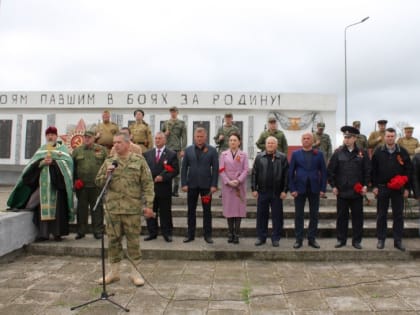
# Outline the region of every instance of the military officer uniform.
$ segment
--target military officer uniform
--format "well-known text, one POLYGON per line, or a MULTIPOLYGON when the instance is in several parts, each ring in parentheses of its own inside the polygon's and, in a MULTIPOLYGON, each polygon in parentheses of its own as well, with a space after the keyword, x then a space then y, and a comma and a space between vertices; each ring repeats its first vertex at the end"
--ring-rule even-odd
POLYGON ((368 148, 368 144, 367 137, 363 134, 360 133, 360 128, 361 124, 360 121, 354 121, 353 123, 353 127, 359 130, 359 134, 356 135, 356 146, 360 149, 367 150, 368 148))
MULTIPOLYGON (((397 144, 406 149, 411 159, 412 159, 415 153, 416 148, 420 147, 419 140, 411 136, 408 137, 407 135, 404 137, 402 137, 398 139, 397 144)), ((407 126, 404 129, 405 132, 410 131, 412 132, 414 128, 414 127, 407 126)))
MULTIPOLYGON (((368 145, 369 149, 375 150, 377 148, 385 144, 384 138, 385 134, 385 128, 381 128, 383 129, 373 131, 369 136, 368 141, 368 145)), ((378 120, 377 123, 378 125, 386 127, 387 121, 388 120, 378 120)))
MULTIPOLYGON (((256 143, 257 148, 264 152, 265 148, 265 142, 268 137, 271 136, 275 137, 278 141, 278 146, 277 150, 283 153, 287 156, 288 152, 288 145, 287 140, 284 134, 281 130, 278 130, 277 128, 273 130, 269 129, 268 129, 262 132, 259 137, 256 143)), ((275 117, 269 117, 268 120, 269 123, 275 123, 277 122, 275 117)))
MULTIPOLYGON (((76 240, 84 237, 87 231, 88 219, 90 209, 92 221, 92 228, 95 238, 99 239, 102 237, 103 229, 103 210, 101 202, 96 209, 92 211, 100 192, 95 183, 95 179, 98 171, 107 157, 107 152, 106 148, 98 144, 94 143, 89 147, 85 144, 83 144, 73 150, 72 155, 74 166, 74 181, 81 180, 84 186, 79 189, 76 188, 76 195, 78 200, 77 207, 77 226, 78 224, 76 240)), ((86 131, 84 136, 94 137, 94 132, 90 131, 86 131)))
MULTIPOLYGON (((166 147, 176 152, 177 154, 178 165, 178 169, 180 169, 182 159, 181 152, 185 150, 187 143, 187 129, 186 124, 183 120, 177 119, 170 119, 165 121, 162 128, 162 132, 166 133, 169 132, 169 133, 166 137, 166 147)), ((173 190, 172 195, 176 197, 178 196, 179 185, 180 177, 179 173, 173 180, 173 190)), ((178 107, 174 106, 169 109, 170 112, 174 111, 178 112, 178 107)))
MULTIPOLYGON (((110 121, 106 122, 103 122, 98 124, 95 131, 96 135, 96 142, 100 145, 104 146, 108 149, 108 153, 112 148, 113 144, 113 137, 117 132, 118 134, 119 129, 118 125, 110 121)), ((105 110, 104 113, 108 113, 109 115, 109 111, 105 110)))
MULTIPOLYGON (((130 132, 133 138, 133 142, 141 147, 143 153, 147 151, 152 148, 153 148, 153 143, 151 130, 148 124, 144 121, 137 121, 129 125, 130 132)), ((139 109, 134 112, 134 115, 136 115, 136 112, 139 111, 143 113, 144 116, 144 111, 140 109, 139 109)))
MULTIPOLYGON (((329 160, 332 154, 332 146, 330 136, 322 131, 322 133, 318 131, 314 133, 313 132, 314 143, 313 148, 318 149, 324 153, 325 162, 327 163, 329 160)), ((317 123, 317 128, 320 129, 324 130, 325 126, 325 123, 321 122, 317 123)))
MULTIPOLYGON (((219 128, 214 138, 218 151, 219 154, 229 148, 229 138, 231 134, 235 133, 240 134, 240 131, 238 127, 233 124, 229 125, 224 124, 223 126, 219 128), (223 139, 219 139, 221 135, 223 135, 223 139)), ((225 114, 225 118, 229 117, 231 118, 233 117, 232 113, 229 112, 225 114)))

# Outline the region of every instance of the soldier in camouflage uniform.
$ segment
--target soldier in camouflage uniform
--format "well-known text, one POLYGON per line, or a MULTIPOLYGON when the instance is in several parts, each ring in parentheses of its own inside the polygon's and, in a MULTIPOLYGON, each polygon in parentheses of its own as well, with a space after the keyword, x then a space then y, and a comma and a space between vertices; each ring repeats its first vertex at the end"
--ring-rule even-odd
POLYGON ((72 154, 74 169, 74 178, 77 200, 78 198, 77 209, 77 223, 78 227, 77 231, 76 239, 84 238, 87 231, 89 208, 91 213, 93 234, 96 239, 100 239, 102 237, 103 229, 103 211, 102 204, 99 204, 95 211, 92 211, 100 192, 95 183, 95 179, 99 169, 101 167, 107 156, 107 151, 105 147, 94 143, 94 131, 85 131, 84 138, 84 143, 75 149, 72 154))
POLYGON ((361 125, 360 121, 353 121, 353 127, 359 130, 359 134, 356 135, 356 140, 355 145, 356 143, 357 148, 365 150, 369 149, 368 148, 368 144, 367 137, 363 134, 360 133, 360 129, 361 125))
POLYGON ((420 145, 418 139, 413 137, 413 131, 414 127, 409 126, 405 126, 404 129, 405 136, 398 139, 397 143, 402 147, 406 149, 411 159, 412 159, 415 153, 416 148, 420 147, 420 145))
POLYGON ((129 128, 133 138, 133 142, 141 147, 143 153, 152 148, 153 148, 153 141, 150 126, 143 120, 144 116, 144 112, 141 108, 134 111, 134 116, 137 122, 130 124, 129 128))
POLYGON ((256 143, 256 145, 261 151, 265 151, 265 147, 266 139, 270 136, 271 136, 275 137, 278 141, 278 146, 277 150, 283 153, 287 156, 288 152, 288 145, 287 140, 283 132, 277 129, 277 121, 275 117, 274 116, 270 116, 269 118, 268 116, 268 128, 260 134, 259 138, 256 143))
POLYGON ((387 122, 387 120, 378 120, 377 123, 378 127, 378 131, 374 131, 369 135, 368 142, 368 147, 373 150, 378 147, 384 144, 385 144, 384 139, 387 122))
POLYGON ((329 160, 332 155, 332 146, 331 142, 330 137, 328 134, 324 133, 325 126, 325 122, 321 122, 317 123, 317 130, 313 135, 314 141, 313 148, 318 149, 324 153, 324 157, 327 165, 329 160))
MULTIPOLYGON (((175 105, 169 109, 171 117, 170 119, 165 121, 161 131, 165 133, 167 141, 165 146, 177 153, 179 168, 180 168, 181 163, 187 143, 187 129, 186 125, 184 121, 177 118, 178 116, 178 109, 175 105)), ((173 187, 172 196, 177 197, 179 196, 178 189, 179 191, 179 185, 180 175, 178 174, 173 181, 173 187)))
MULTIPOLYGON (((132 153, 142 156, 142 150, 140 146, 132 142, 132 136, 129 128, 127 127, 123 127, 120 129, 120 133, 123 133, 129 136, 130 138, 130 146, 129 151, 132 153)), ((114 147, 113 147, 109 155, 112 156, 116 155, 116 153, 114 147)))
MULTIPOLYGON (((132 265, 132 271, 129 279, 137 286, 144 285, 144 280, 138 272, 138 267, 141 257, 140 247, 141 215, 142 209, 146 219, 155 216, 152 209, 154 197, 154 185, 150 170, 144 158, 129 152, 130 139, 126 134, 118 133, 114 138, 114 145, 117 155, 106 160, 99 171, 96 177, 96 183, 99 187, 103 187, 108 177, 113 173, 104 201, 104 207, 106 222, 106 231, 108 238, 108 258, 111 265, 111 270, 104 279, 107 284, 119 280, 119 267, 123 254, 122 238, 125 234, 127 241, 127 248, 128 258, 132 265), (118 164, 117 168, 114 166, 116 161, 118 164), (146 205, 143 207, 143 201, 146 205)), ((98 281, 102 284, 102 278, 98 281)))
POLYGON ((227 112, 224 116, 224 122, 223 126, 219 128, 214 138, 218 151, 219 154, 229 148, 229 138, 232 133, 235 133, 240 134, 240 131, 238 127, 233 124, 233 115, 231 112, 227 112))
POLYGON ((108 110, 104 110, 102 116, 103 122, 98 124, 95 131, 96 135, 95 138, 95 142, 101 145, 106 147, 109 153, 113 145, 113 137, 117 132, 118 134, 119 129, 118 125, 110 121, 110 113, 108 110))

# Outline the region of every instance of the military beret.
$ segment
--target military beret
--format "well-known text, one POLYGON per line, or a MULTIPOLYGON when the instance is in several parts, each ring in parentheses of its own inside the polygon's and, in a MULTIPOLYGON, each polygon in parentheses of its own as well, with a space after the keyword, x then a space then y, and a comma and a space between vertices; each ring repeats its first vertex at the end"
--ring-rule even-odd
POLYGON ((267 121, 270 122, 276 122, 276 118, 273 116, 269 116, 267 121))
POLYGON ((91 136, 89 137, 95 136, 95 133, 94 132, 89 130, 85 130, 84 135, 85 136, 91 136))
POLYGON ((53 126, 50 126, 46 129, 45 134, 45 135, 52 134, 58 135, 57 128, 53 126))
POLYGON ((318 128, 325 128, 325 123, 323 122, 318 122, 317 125, 318 128))
POLYGON ((175 106, 173 106, 169 108, 169 111, 172 112, 178 112, 178 108, 175 106))
POLYGON ((226 112, 224 115, 224 117, 233 117, 233 116, 232 112, 226 112))
POLYGON ((343 131, 343 135, 349 135, 354 136, 360 134, 359 130, 357 128, 350 126, 344 126, 340 129, 341 131, 342 133, 343 131))
POLYGON ((378 119, 377 124, 386 124, 389 122, 387 120, 381 119, 383 120, 379 120, 378 119))
POLYGON ((361 123, 360 121, 353 121, 352 125, 354 126, 352 127, 360 127, 361 123))
POLYGON ((405 129, 403 130, 412 130, 415 128, 411 126, 407 126, 403 128, 405 129))
POLYGON ((141 109, 136 109, 134 112, 134 116, 138 113, 136 112, 141 112, 144 117, 144 111, 141 109))

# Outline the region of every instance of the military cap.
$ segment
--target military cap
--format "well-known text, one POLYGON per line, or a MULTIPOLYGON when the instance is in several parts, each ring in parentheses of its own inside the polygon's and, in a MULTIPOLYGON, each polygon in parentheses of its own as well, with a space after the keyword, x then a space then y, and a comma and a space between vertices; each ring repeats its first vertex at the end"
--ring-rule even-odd
POLYGON ((405 125, 404 130, 412 130, 415 128, 411 126, 406 126, 405 125))
POLYGON ((226 112, 224 115, 224 117, 233 117, 233 116, 232 112, 226 112))
POLYGON ((347 135, 354 136, 360 134, 359 130, 357 128, 350 126, 344 126, 340 129, 341 131, 342 133, 343 131, 343 135, 347 135))
POLYGON ((95 136, 95 133, 94 132, 89 130, 85 130, 84 135, 84 136, 88 136, 91 137, 95 136))
POLYGON ((57 128, 53 126, 50 126, 46 129, 45 134, 45 135, 52 134, 58 135, 57 128))
POLYGON ((141 112, 144 117, 144 111, 141 109, 136 109, 134 112, 134 116, 138 113, 136 112, 141 112))
POLYGON ((317 124, 317 128, 325 128, 325 123, 323 122, 318 122, 317 124))
POLYGON ((361 126, 361 122, 359 121, 353 121, 352 125, 354 126, 352 127, 360 127, 361 126))
POLYGON ((173 106, 169 108, 169 111, 172 112, 178 112, 178 108, 175 106, 173 106))
POLYGON ((270 122, 276 122, 276 118, 273 116, 269 116, 267 121, 270 122))
POLYGON ((110 111, 109 110, 105 110, 104 109, 103 114, 107 113, 105 114, 110 114, 110 111))
POLYGON ((382 120, 378 120, 377 123, 378 124, 386 124, 389 122, 387 120, 381 119, 382 120))

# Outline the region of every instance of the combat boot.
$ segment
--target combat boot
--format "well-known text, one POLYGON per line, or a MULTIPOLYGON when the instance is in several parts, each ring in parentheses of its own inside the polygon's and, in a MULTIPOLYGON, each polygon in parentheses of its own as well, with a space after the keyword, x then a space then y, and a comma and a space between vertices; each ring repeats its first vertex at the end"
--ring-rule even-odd
MULTIPOLYGON (((119 262, 117 263, 112 263, 110 266, 111 271, 105 276, 105 284, 109 284, 120 280, 120 270, 119 272, 120 267, 120 263, 119 262)), ((103 284, 103 279, 102 277, 97 280, 97 281, 99 284, 103 284)))
POLYGON ((145 282, 143 278, 139 272, 136 267, 139 266, 139 262, 133 262, 133 264, 131 267, 131 273, 129 277, 129 278, 135 286, 143 286, 145 282))

